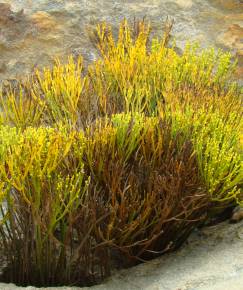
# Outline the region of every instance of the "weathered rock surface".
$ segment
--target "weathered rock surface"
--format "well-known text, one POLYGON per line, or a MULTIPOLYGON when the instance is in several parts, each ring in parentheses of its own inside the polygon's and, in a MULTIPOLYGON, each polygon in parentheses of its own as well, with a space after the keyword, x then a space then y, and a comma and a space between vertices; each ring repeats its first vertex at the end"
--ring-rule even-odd
MULTIPOLYGON (((224 33, 220 34, 218 38, 217 37, 218 42, 224 45, 230 49, 235 51, 235 55, 237 56, 239 65, 237 71, 237 76, 243 78, 243 50, 243 25, 240 25, 236 23, 237 24, 233 24, 230 26, 228 28, 224 33)), ((243 10, 241 15, 236 15, 234 19, 237 23, 237 19, 241 19, 242 24, 243 22, 243 10)))
MULTIPOLYGON (((168 254, 147 263, 125 270, 120 271, 116 273, 109 279, 101 285, 94 286, 89 288, 66 287, 42 288, 52 290, 58 289, 69 290, 76 290, 80 289, 85 290, 178 290, 243 290, 243 221, 233 225, 226 222, 211 227, 207 227, 193 233, 186 245, 176 252, 168 254)), ((0 290, 17 290, 24 289, 33 290, 37 288, 31 287, 22 288, 9 284, 0 284, 0 290)))
POLYGON ((57 25, 56 21, 53 18, 49 13, 43 11, 39 11, 31 15, 30 19, 31 19, 33 24, 39 29, 41 30, 45 30, 56 29, 57 25))
POLYGON ((100 1, 90 0, 52 0, 0 0, 0 25, 0 53, 1 57, 0 72, 0 80, 17 78, 31 72, 35 68, 54 64, 52 59, 58 56, 65 62, 68 54, 82 54, 87 62, 94 58, 95 52, 88 38, 86 26, 99 21, 106 21, 115 26, 125 17, 132 21, 134 17, 138 19, 146 16, 151 21, 154 28, 160 30, 162 21, 168 17, 175 20, 173 32, 178 46, 182 47, 187 40, 198 40, 204 48, 213 45, 219 47, 230 49, 234 54, 239 53, 242 42, 239 40, 238 28, 243 26, 243 0, 143 0, 128 0, 122 1, 104 0, 100 1))
POLYGON ((231 10, 232 9, 236 9, 236 8, 240 9, 243 7, 241 6, 243 2, 242 0, 226 0, 228 1, 222 0, 214 0, 211 2, 213 2, 217 5, 221 6, 222 8, 231 10))

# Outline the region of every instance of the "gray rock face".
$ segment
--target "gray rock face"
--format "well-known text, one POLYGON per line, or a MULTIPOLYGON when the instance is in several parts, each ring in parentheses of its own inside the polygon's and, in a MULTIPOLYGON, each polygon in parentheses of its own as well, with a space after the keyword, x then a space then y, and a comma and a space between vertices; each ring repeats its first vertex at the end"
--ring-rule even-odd
MULTIPOLYGON (((232 225, 226 222, 214 226, 205 228, 192 234, 187 243, 179 250, 173 253, 167 254, 157 259, 135 267, 117 272, 109 279, 101 285, 94 286, 89 288, 66 287, 42 288, 48 290, 62 289, 69 290, 76 290, 80 289, 85 290, 178 290, 243 290, 243 222, 232 225)), ((16 290, 23 289, 34 290, 37 288, 31 287, 24 288, 15 286, 11 284, 0 284, 0 290, 16 290)))

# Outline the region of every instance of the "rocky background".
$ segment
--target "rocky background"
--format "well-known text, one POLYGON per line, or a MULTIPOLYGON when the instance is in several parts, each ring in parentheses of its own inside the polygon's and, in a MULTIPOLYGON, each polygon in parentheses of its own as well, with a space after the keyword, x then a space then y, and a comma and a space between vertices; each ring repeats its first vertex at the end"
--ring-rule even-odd
POLYGON ((90 61, 96 57, 95 52, 88 39, 86 27, 100 21, 107 21, 115 26, 125 17, 131 20, 145 16, 151 21, 153 26, 160 30, 163 21, 168 17, 175 20, 173 35, 176 39, 178 47, 182 47, 186 40, 198 40, 204 48, 214 44, 217 48, 230 49, 239 59, 239 65, 236 77, 243 75, 243 0, 237 0, 122 0, 104 0, 100 1, 92 0, 3 0, 0 4, 0 80, 21 77, 38 67, 51 65, 54 58, 58 56, 65 61, 67 54, 83 55, 86 61, 90 61))

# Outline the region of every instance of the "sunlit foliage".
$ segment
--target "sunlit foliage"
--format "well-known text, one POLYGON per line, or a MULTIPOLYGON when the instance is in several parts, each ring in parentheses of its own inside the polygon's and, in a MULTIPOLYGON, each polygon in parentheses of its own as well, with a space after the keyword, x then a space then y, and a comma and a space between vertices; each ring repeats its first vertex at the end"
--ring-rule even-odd
POLYGON ((103 22, 90 32, 90 37, 100 54, 100 58, 85 68, 81 57, 75 60, 71 57, 66 65, 57 60, 53 68, 38 70, 31 76, 15 85, 5 84, 0 91, 0 229, 1 245, 7 264, 1 279, 24 285, 31 284, 39 286, 56 285, 91 285, 110 274, 112 266, 128 266, 174 249, 182 244, 194 228, 206 220, 209 213, 219 206, 223 208, 243 203, 242 136, 242 88, 231 80, 235 65, 232 61, 230 54, 212 49, 200 50, 197 44, 187 44, 182 53, 178 53, 175 44, 170 44, 170 29, 160 37, 152 36, 150 26, 145 21, 137 22, 132 26, 126 20, 121 23, 117 39, 113 35, 111 27, 103 22))

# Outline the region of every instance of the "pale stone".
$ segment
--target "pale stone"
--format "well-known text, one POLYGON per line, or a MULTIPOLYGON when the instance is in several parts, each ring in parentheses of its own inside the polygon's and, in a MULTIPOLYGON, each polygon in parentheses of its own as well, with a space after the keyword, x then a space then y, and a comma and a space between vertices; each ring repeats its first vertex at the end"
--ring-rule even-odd
POLYGON ((176 0, 176 2, 180 7, 185 8, 191 8, 193 4, 193 1, 191 0, 176 0))

